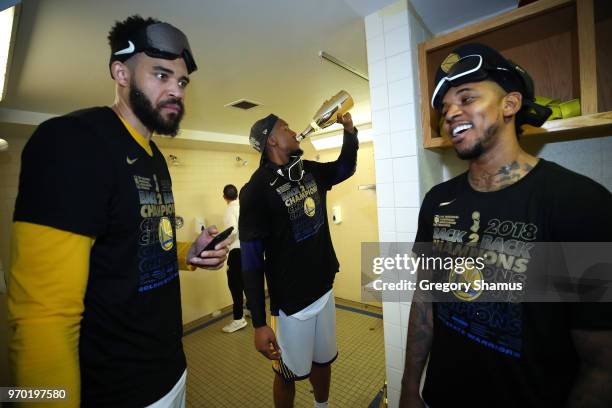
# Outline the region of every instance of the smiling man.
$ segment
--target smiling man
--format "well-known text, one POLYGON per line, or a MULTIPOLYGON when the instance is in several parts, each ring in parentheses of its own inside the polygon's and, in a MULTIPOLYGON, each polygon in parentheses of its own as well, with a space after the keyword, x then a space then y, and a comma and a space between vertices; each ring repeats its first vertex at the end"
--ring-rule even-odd
MULTIPOLYGON (((534 259, 510 256, 517 245, 532 245, 537 242, 608 242, 612 224, 612 194, 595 181, 525 152, 517 142, 522 124, 540 126, 551 112, 534 103, 534 87, 529 74, 496 51, 481 44, 468 44, 455 49, 438 68, 432 104, 443 116, 443 125, 459 157, 469 161, 468 171, 431 189, 425 196, 420 212, 416 244, 424 253, 450 257, 464 248, 483 248, 490 242, 513 244, 490 247, 489 256, 506 262, 486 262, 484 267, 470 272, 472 278, 492 282, 521 282, 528 286, 540 273, 534 259), (452 229, 461 240, 450 240, 446 233, 452 229)), ((612 310, 611 303, 523 303, 512 294, 456 291, 435 304, 418 291, 411 306, 400 407, 444 407, 468 405, 472 407, 599 407, 612 406, 612 310), (419 392, 421 377, 429 357, 422 398, 419 392)), ((447 271, 441 279, 447 282, 455 275, 447 271)))
POLYGON ((86 109, 46 121, 39 126, 24 148, 18 195, 14 215, 12 263, 8 285, 9 322, 14 332, 10 342, 10 360, 15 386, 66 389, 69 398, 59 406, 132 406, 179 407, 185 405, 186 363, 182 345, 182 326, 179 269, 221 268, 226 257, 228 240, 218 244, 214 250, 202 252, 216 231, 213 227, 203 232, 193 244, 177 247, 174 202, 170 175, 163 155, 151 139, 153 133, 176 135, 184 110, 183 102, 190 75, 197 68, 185 35, 172 25, 155 20, 132 16, 114 26, 108 35, 111 51, 109 66, 116 93, 113 106, 86 109))

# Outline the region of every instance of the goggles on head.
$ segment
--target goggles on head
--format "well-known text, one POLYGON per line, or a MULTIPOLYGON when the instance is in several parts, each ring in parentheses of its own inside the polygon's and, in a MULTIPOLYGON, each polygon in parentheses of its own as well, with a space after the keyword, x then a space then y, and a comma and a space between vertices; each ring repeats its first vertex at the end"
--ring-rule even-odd
POLYGON ((480 54, 468 55, 460 59, 448 70, 447 75, 439 80, 433 92, 431 103, 432 107, 436 109, 441 109, 443 98, 447 91, 452 87, 460 85, 465 83, 482 81, 490 76, 490 72, 495 71, 510 71, 506 68, 493 66, 487 63, 480 54))
POLYGON ((172 60, 183 57, 189 74, 198 69, 195 61, 186 36, 183 32, 170 24, 166 23, 155 23, 138 32, 134 37, 128 40, 127 47, 112 53, 111 62, 117 60, 124 62, 136 53, 143 52, 153 58, 158 58, 172 60))

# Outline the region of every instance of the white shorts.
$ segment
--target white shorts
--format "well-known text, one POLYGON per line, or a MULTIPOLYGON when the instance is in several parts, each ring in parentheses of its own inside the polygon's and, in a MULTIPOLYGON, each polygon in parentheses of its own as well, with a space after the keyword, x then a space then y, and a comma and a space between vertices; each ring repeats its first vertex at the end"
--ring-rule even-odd
POLYGON ((317 302, 294 315, 288 316, 280 310, 278 316, 272 316, 272 329, 275 331, 277 342, 281 350, 281 360, 273 360, 273 369, 284 381, 289 382, 306 379, 310 374, 312 365, 326 366, 331 364, 336 359, 338 354, 336 340, 335 304, 333 295, 330 291, 319 300, 326 302, 317 307, 317 302), (304 314, 308 310, 314 310, 311 306, 315 306, 317 310, 312 315, 304 314))
POLYGON ((186 382, 187 370, 185 370, 181 377, 171 390, 163 397, 145 408, 185 408, 186 382))

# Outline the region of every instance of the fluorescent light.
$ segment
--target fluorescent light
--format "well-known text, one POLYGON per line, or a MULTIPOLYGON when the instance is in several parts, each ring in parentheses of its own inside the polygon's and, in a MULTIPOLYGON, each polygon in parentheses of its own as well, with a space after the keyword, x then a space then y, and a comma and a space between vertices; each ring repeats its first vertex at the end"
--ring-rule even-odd
POLYGON ((313 145, 316 150, 322 150, 334 148, 341 146, 343 139, 343 135, 336 135, 332 136, 316 139, 312 139, 311 141, 313 145))
MULTIPOLYGON (((341 133, 339 134, 335 134, 331 136, 323 137, 312 138, 311 142, 317 151, 335 148, 342 146, 343 138, 343 134, 341 133)), ((373 130, 370 128, 368 129, 359 130, 358 137, 360 143, 372 142, 373 138, 373 130)))
POLYGON ((13 26, 15 18, 15 5, 0 12, 0 100, 2 100, 5 94, 7 79, 7 71, 12 42, 13 26))

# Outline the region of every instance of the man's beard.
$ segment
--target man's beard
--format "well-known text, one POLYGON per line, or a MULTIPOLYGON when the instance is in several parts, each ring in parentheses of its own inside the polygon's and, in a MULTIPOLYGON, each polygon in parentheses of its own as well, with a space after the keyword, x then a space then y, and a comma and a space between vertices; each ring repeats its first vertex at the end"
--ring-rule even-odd
POLYGON ((478 141, 472 148, 466 151, 461 152, 457 150, 456 151, 457 154, 460 159, 465 160, 470 160, 477 159, 483 153, 483 149, 482 142, 478 141))
POLYGON ((484 138, 478 141, 468 150, 461 152, 455 149, 457 154, 460 159, 465 160, 473 160, 479 158, 483 154, 484 150, 483 144, 489 141, 498 130, 499 127, 495 124, 486 129, 484 138))
POLYGON ((132 110, 145 127, 152 132, 162 135, 176 136, 178 132, 180 122, 184 114, 184 106, 181 99, 171 98, 161 102, 154 108, 148 97, 138 88, 133 80, 130 85, 129 99, 132 110), (171 113, 168 119, 164 119, 160 112, 163 107, 170 104, 174 104, 180 107, 180 111, 176 113, 171 113))

